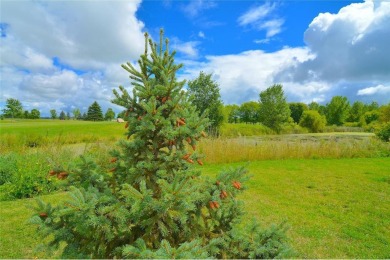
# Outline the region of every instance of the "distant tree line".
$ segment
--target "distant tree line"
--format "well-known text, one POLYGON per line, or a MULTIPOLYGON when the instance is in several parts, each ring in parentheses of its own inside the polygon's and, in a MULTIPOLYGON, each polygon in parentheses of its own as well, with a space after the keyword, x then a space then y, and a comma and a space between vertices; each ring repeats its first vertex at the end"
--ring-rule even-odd
POLYGON ((39 119, 40 117, 40 111, 37 109, 32 109, 31 111, 25 110, 23 108, 22 104, 19 100, 12 98, 10 98, 6 100, 6 107, 2 110, 3 114, 2 113, 1 118, 16 118, 35 119, 39 119))
MULTIPOLYGON (((115 113, 112 108, 108 108, 106 112, 103 117, 102 109, 99 104, 95 100, 89 107, 87 112, 82 114, 78 108, 72 109, 72 117, 69 111, 66 112, 62 111, 58 114, 54 108, 50 110, 50 119, 71 120, 69 119, 77 120, 100 121, 105 121, 103 120, 112 121, 115 117, 115 113)), ((33 109, 30 111, 24 110, 21 102, 16 99, 10 98, 6 100, 6 107, 2 110, 3 114, 0 115, 1 118, 9 118, 32 119, 40 119, 40 111, 37 109, 33 109)))
POLYGON ((351 104, 346 96, 334 96, 328 104, 321 105, 316 102, 312 102, 308 104, 300 102, 287 102, 281 85, 274 85, 260 93, 260 98, 258 102, 254 101, 245 102, 240 105, 228 105, 224 106, 225 122, 232 123, 242 123, 253 124, 260 123, 278 132, 283 124, 295 124, 307 128, 312 132, 321 132, 327 126, 339 126, 362 127, 369 131, 374 130, 384 123, 390 122, 390 103, 380 106, 375 102, 368 104, 358 101, 351 104))
MULTIPOLYGON (((231 123, 261 124, 268 127, 278 133, 285 127, 293 127, 298 126, 306 128, 311 132, 322 132, 328 126, 363 127, 366 131, 377 132, 386 125, 390 130, 390 103, 380 106, 375 102, 368 104, 358 101, 351 104, 346 96, 334 96, 325 106, 315 102, 307 104, 300 102, 287 102, 282 85, 276 84, 259 93, 259 100, 246 102, 239 105, 224 105, 222 101, 218 83, 212 79, 212 75, 201 72, 197 78, 188 82, 187 91, 189 95, 189 99, 195 106, 200 114, 205 113, 210 121, 209 134, 218 135, 220 127, 224 122, 231 123)), ((113 120, 116 113, 109 107, 104 115, 100 106, 95 100, 89 107, 87 112, 82 113, 77 108, 72 110, 73 117, 67 112, 61 111, 59 115, 55 109, 50 110, 51 118, 65 120, 73 119, 94 121, 113 120)), ((20 100, 9 98, 7 102, 2 117, 9 118, 40 118, 40 113, 36 108, 29 111, 24 111, 20 100)), ((116 116, 125 119, 125 110, 116 116)))

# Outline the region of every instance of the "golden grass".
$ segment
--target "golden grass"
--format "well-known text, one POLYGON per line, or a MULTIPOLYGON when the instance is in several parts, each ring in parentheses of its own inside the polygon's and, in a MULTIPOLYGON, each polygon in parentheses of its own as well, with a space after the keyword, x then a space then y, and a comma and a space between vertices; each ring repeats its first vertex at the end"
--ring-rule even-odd
POLYGON ((386 156, 390 156, 390 144, 386 144, 368 136, 360 136, 356 135, 346 136, 347 135, 333 136, 328 134, 315 136, 311 135, 297 135, 275 136, 272 138, 248 138, 244 137, 229 139, 224 138, 210 139, 203 140, 199 145, 199 151, 206 156, 206 162, 211 163, 228 163, 246 161, 289 159, 293 158, 300 159, 337 158, 346 158, 369 157, 386 156))

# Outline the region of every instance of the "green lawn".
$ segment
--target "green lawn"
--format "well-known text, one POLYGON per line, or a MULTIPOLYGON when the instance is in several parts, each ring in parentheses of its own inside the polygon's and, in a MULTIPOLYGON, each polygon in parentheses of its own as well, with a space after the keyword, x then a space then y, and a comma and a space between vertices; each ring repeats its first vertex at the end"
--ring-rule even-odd
MULTIPOLYGON (((286 220, 290 226, 289 236, 299 258, 390 258, 390 158, 362 158, 358 159, 282 160, 251 162, 248 167, 252 177, 248 184, 248 188, 241 197, 245 202, 249 219, 255 216, 265 225, 286 220)), ((40 241, 34 234, 34 228, 26 223, 31 214, 27 206, 33 203, 33 199, 0 202, 0 258, 31 258, 41 255, 33 253, 33 249, 40 241)), ((204 174, 214 176, 222 169, 228 167, 242 165, 241 162, 231 164, 210 164, 202 167, 204 174)), ((64 193, 43 196, 45 201, 57 202, 66 197, 64 193)))
POLYGON ((104 121, 98 122, 71 120, 55 120, 45 119, 33 120, 19 119, 11 120, 9 119, 0 121, 0 135, 9 134, 24 135, 33 134, 47 136, 51 137, 60 135, 75 134, 88 135, 86 134, 95 135, 100 137, 111 136, 121 136, 125 133, 124 125, 113 121, 104 121))

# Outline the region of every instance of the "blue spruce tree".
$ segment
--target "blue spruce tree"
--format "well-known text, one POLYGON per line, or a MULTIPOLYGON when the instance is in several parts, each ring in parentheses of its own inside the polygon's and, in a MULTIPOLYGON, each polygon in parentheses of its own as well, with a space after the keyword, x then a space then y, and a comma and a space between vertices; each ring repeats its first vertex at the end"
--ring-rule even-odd
POLYGON ((65 171, 55 168, 50 174, 71 184, 69 201, 57 207, 39 201, 31 221, 39 226, 38 231, 44 236, 49 236, 48 249, 58 249, 62 242, 66 242, 62 257, 71 258, 264 258, 284 257, 289 252, 283 225, 263 230, 255 223, 248 225, 240 224, 243 214, 243 205, 235 197, 245 189, 246 172, 245 168, 231 169, 220 173, 215 180, 202 177, 195 164, 203 165, 202 156, 197 150, 196 146, 199 140, 205 136, 204 131, 209 121, 203 116, 199 116, 183 89, 184 82, 177 81, 176 72, 183 66, 174 64, 175 51, 170 54, 168 38, 163 47, 163 32, 161 31, 160 44, 153 43, 145 33, 145 51, 138 61, 139 67, 138 71, 130 62, 121 66, 129 73, 134 87, 131 96, 124 87, 119 87, 119 91, 114 90, 114 103, 125 108, 126 129, 127 140, 120 141, 117 148, 111 152, 112 157, 109 170, 84 157, 78 167, 65 171))

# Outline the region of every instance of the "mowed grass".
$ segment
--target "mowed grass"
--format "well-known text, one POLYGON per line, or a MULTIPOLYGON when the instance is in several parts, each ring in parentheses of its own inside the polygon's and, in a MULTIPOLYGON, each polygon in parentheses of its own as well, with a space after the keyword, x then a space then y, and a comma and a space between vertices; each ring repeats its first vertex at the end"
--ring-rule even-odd
MULTIPOLYGON (((296 159, 263 161, 251 162, 248 166, 249 172, 252 177, 246 185, 247 187, 240 199, 244 201, 247 212, 246 219, 251 220, 254 216, 265 226, 287 220, 290 227, 288 234, 295 249, 297 258, 390 258, 390 158, 361 158, 359 159, 320 159, 300 160, 296 159)), ((27 224, 27 219, 32 215, 31 211, 27 206, 35 202, 32 198, 13 201, 0 202, 0 258, 30 258, 43 256, 33 250, 40 242, 34 233, 34 226, 27 224)), ((245 163, 232 163, 228 164, 207 164, 200 169, 206 176, 214 176, 224 168, 240 166, 245 163)), ((67 198, 65 192, 56 194, 43 196, 44 200, 55 204, 67 198)))
POLYGON ((125 132, 124 125, 113 121, 92 122, 90 121, 64 120, 51 120, 47 119, 33 120, 8 120, 0 121, 0 150, 13 150, 28 147, 40 146, 50 144, 70 144, 103 141, 114 141, 124 137, 125 132))

